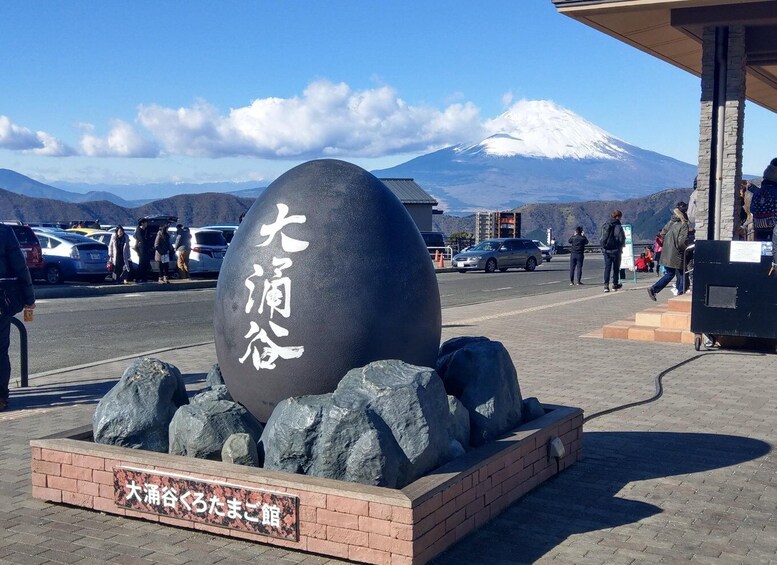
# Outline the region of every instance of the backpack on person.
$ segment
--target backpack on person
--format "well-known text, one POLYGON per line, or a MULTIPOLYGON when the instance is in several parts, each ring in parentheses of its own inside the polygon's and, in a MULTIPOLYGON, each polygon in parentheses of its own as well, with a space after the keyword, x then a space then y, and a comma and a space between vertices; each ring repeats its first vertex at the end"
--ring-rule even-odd
POLYGON ((617 249, 618 245, 616 244, 618 243, 614 233, 615 229, 615 224, 608 222, 603 225, 601 229, 600 242, 602 249, 608 250, 617 249))

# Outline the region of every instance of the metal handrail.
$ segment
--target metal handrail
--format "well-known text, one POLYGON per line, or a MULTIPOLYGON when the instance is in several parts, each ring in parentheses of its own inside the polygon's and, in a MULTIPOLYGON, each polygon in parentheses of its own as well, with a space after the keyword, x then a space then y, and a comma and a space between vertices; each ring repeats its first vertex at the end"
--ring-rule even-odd
POLYGON ((694 269, 692 267, 689 271, 687 268, 688 262, 688 255, 689 251, 693 251, 695 248, 695 243, 691 243, 691 244, 687 246, 683 253, 682 276, 683 285, 683 289, 684 293, 688 291, 686 283, 688 275, 692 274, 694 269))
POLYGON ((21 380, 20 385, 23 389, 28 387, 28 339, 27 330, 23 322, 14 316, 10 316, 10 323, 15 326, 16 326, 19 331, 20 343, 20 366, 21 380))
POLYGON ((441 251, 446 259, 451 259, 453 255, 453 250, 451 246, 446 246, 440 247, 430 246, 426 248, 430 252, 430 256, 434 256, 437 251, 441 251))

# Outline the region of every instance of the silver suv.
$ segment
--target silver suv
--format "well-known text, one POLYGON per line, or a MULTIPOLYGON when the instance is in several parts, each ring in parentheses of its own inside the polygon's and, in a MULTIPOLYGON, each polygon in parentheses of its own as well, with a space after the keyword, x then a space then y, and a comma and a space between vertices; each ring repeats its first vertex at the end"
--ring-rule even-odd
POLYGON ((492 273, 498 270, 504 272, 511 268, 522 268, 528 271, 533 271, 543 260, 541 252, 533 241, 528 239, 506 238, 485 240, 474 246, 467 249, 453 257, 452 266, 463 273, 469 270, 483 270, 488 273, 492 273))

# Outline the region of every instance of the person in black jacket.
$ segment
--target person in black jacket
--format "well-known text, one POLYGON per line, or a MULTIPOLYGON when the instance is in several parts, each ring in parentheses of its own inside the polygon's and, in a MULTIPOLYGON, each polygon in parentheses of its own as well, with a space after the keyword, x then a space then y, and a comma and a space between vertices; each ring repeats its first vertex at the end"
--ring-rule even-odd
POLYGON ((139 221, 134 235, 135 239, 135 250, 138 256, 138 264, 136 272, 136 283, 142 283, 148 282, 150 266, 150 255, 148 241, 148 222, 144 219, 139 221))
POLYGON ((585 248, 589 241, 583 234, 583 228, 580 226, 576 226, 575 233, 568 241, 570 245, 570 287, 574 284, 581 285, 584 283, 581 282, 585 248))
MULTIPOLYGON (((35 300, 31 277, 26 262, 24 255, 12 227, 0 223, 0 289, 4 295, 0 298, 5 299, 7 293, 21 293, 24 308, 34 309, 35 300)), ((9 354, 11 317, 17 312, 6 312, 0 313, 0 411, 6 410, 8 403, 11 368, 9 354)))
POLYGON ((621 258, 626 239, 621 223, 622 212, 616 208, 611 214, 611 216, 603 225, 601 229, 600 242, 605 260, 604 279, 604 292, 611 292, 609 287, 611 272, 612 274, 612 288, 616 291, 622 287, 619 281, 621 258))

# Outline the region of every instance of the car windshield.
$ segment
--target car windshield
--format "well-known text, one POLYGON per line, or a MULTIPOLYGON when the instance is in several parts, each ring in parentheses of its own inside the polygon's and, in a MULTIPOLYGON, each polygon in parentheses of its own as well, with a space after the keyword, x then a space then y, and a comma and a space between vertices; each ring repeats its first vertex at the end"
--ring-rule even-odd
POLYGON ((494 251, 499 249, 503 242, 493 241, 488 241, 488 240, 480 243, 469 249, 468 251, 494 251))

